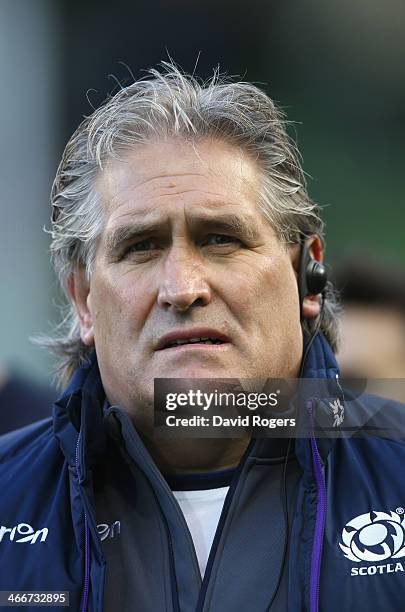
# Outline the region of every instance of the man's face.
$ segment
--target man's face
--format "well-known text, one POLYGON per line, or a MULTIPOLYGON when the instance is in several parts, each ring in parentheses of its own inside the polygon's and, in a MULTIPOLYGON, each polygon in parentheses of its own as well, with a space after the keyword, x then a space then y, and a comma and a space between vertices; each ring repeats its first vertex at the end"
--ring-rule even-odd
POLYGON ((286 249, 259 210, 256 198, 260 179, 257 164, 235 147, 217 140, 205 140, 193 146, 181 140, 169 140, 140 146, 127 155, 124 161, 112 161, 100 176, 97 187, 105 213, 105 226, 98 244, 93 272, 88 286, 77 278, 76 301, 80 292, 84 295, 81 308, 81 336, 86 345, 95 345, 103 384, 110 402, 120 405, 132 414, 153 400, 153 381, 154 377, 209 378, 247 378, 292 377, 297 375, 302 352, 302 338, 296 277, 292 262, 298 249, 286 249), (214 338, 214 344, 202 342, 172 346, 176 339, 198 338, 214 338))

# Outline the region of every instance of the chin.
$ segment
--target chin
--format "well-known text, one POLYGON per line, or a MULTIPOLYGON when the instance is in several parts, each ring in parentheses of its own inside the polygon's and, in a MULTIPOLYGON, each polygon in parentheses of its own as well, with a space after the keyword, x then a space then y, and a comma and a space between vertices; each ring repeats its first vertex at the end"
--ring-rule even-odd
POLYGON ((161 378, 182 378, 187 379, 210 378, 226 378, 231 377, 229 370, 225 370, 222 368, 217 368, 207 367, 195 365, 189 365, 187 366, 179 367, 174 370, 170 370, 163 373, 163 372, 158 376, 161 378))

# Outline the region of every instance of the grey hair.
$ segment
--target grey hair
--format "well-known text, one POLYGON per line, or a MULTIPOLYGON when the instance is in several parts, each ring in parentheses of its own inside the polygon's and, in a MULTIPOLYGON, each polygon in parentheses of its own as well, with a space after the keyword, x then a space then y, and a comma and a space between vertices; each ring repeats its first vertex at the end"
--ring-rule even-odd
MULTIPOLYGON (((67 301, 63 319, 51 337, 43 338, 41 343, 58 355, 57 375, 60 385, 66 384, 75 368, 88 359, 91 349, 81 342, 79 320, 68 293, 68 282, 71 274, 81 265, 90 279, 98 240, 103 228, 103 212, 93 184, 110 159, 120 159, 132 146, 152 140, 179 137, 194 142, 206 138, 218 138, 240 147, 259 164, 262 174, 258 203, 262 213, 286 245, 296 243, 314 234, 323 239, 324 226, 319 208, 308 196, 305 179, 296 145, 287 134, 284 114, 262 90, 250 83, 233 81, 222 76, 216 71, 211 79, 203 83, 193 76, 185 74, 172 63, 163 62, 161 70, 150 69, 147 77, 121 89, 82 122, 67 144, 52 187, 51 258, 67 301)), ((329 283, 327 288, 320 327, 335 351, 337 347, 339 335, 338 305, 335 293, 329 283)), ((304 330, 311 334, 317 324, 317 320, 304 320, 304 330)))

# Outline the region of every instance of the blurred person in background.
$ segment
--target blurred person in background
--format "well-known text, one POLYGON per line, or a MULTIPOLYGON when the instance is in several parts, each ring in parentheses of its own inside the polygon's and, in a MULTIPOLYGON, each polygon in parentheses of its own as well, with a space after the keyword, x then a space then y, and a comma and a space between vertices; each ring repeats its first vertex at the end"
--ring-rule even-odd
POLYGON ((0 434, 22 427, 31 423, 45 418, 51 416, 51 407, 56 397, 56 391, 49 386, 31 381, 25 376, 21 375, 4 365, 0 364, 0 434))
POLYGON ((342 376, 346 378, 375 379, 376 390, 386 396, 403 401, 403 384, 399 381, 405 378, 405 276, 402 270, 376 262, 375 257, 363 252, 354 252, 350 259, 338 266, 335 273, 335 285, 339 292, 343 303, 342 324, 342 339, 337 357, 341 368, 342 376), (398 378, 398 383, 388 380, 398 378))
MULTIPOLYGON (((313 415, 324 414, 329 424, 345 421, 336 356, 339 334, 338 307, 323 265, 323 224, 318 207, 309 197, 295 144, 288 137, 283 115, 268 96, 254 85, 215 78, 204 84, 168 64, 120 91, 81 123, 66 147, 52 190, 52 259, 69 304, 65 334, 50 338, 47 345, 59 354, 59 373, 64 392, 55 405, 54 419, 2 437, 0 441, 0 485, 3 491, 0 537, 0 589, 69 591, 70 609, 93 612, 243 612, 340 612, 347 609, 400 611, 405 597, 404 575, 405 533, 398 509, 405 496, 402 468, 405 458, 405 445, 389 438, 359 439, 271 438, 155 439, 153 428, 153 383, 155 378, 307 378, 328 381, 334 393, 332 404, 322 397, 299 407, 298 418, 312 426, 313 415)), ((355 415, 364 415, 380 400, 359 399, 355 415)))

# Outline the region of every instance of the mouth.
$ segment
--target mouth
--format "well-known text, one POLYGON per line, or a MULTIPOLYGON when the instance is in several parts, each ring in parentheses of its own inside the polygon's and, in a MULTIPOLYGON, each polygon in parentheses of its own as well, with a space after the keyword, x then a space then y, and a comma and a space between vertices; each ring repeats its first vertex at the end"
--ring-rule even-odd
POLYGON ((163 348, 167 349, 180 348, 197 348, 203 346, 203 347, 208 346, 217 346, 227 344, 215 338, 193 338, 189 340, 177 340, 163 348))
POLYGON ((186 349, 217 348, 229 344, 229 340, 226 336, 219 332, 213 331, 206 331, 197 333, 184 330, 185 331, 172 332, 162 337, 158 343, 156 349, 157 351, 179 349, 181 348, 186 349))

